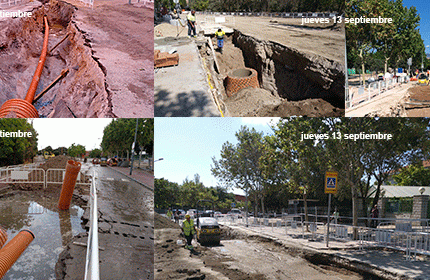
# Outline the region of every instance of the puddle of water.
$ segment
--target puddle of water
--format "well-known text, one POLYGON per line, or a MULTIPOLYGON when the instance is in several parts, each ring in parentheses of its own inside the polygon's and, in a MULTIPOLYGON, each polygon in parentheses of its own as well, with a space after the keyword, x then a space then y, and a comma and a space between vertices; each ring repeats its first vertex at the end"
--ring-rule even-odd
POLYGON ((0 198, 0 225, 7 230, 8 236, 8 243, 21 229, 29 229, 34 233, 35 238, 22 255, 2 279, 55 279, 55 265, 59 255, 71 240, 73 236, 81 232, 85 232, 81 225, 81 220, 84 210, 72 202, 71 208, 67 211, 61 211, 57 209, 57 205, 59 194, 50 194, 49 197, 45 197, 27 192, 23 192, 12 196, 0 198))

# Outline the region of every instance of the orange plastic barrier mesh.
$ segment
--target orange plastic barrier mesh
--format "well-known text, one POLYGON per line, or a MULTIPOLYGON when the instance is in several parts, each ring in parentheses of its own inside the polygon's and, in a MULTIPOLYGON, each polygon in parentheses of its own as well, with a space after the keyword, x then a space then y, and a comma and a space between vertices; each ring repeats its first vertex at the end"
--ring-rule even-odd
POLYGON ((0 250, 0 280, 12 266, 33 240, 34 239, 34 235, 31 231, 27 230, 23 230, 17 234, 13 239, 0 250))
POLYGON ((66 173, 64 178, 62 187, 59 201, 58 206, 59 209, 64 210, 69 209, 70 206, 73 193, 77 178, 78 175, 81 167, 81 163, 71 160, 69 160, 66 166, 66 173))

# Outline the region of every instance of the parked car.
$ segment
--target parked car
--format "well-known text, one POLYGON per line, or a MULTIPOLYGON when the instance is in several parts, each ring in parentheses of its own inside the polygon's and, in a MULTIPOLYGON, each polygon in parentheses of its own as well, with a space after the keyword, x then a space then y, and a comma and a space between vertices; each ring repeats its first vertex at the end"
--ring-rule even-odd
POLYGON ((110 166, 117 166, 118 164, 118 162, 116 158, 110 158, 107 160, 107 164, 110 166))
POLYGON ((242 214, 240 210, 236 208, 234 208, 226 214, 229 214, 227 215, 237 216, 238 218, 242 218, 242 214))
POLYGON ((103 157, 100 159, 100 166, 107 166, 107 158, 103 157))
POLYGON ((186 214, 191 215, 189 216, 193 219, 195 218, 197 214, 197 210, 195 209, 189 209, 186 214))
POLYGON ((422 73, 418 75, 418 84, 423 85, 427 85, 429 82, 429 80, 426 74, 422 73))

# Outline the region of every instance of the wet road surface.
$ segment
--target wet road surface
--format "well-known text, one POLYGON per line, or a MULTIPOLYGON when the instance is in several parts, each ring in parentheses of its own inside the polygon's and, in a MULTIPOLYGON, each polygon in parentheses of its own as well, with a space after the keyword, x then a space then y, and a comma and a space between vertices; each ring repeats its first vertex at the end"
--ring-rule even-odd
POLYGON ((7 230, 8 236, 8 242, 23 229, 31 230, 34 234, 35 238, 17 261, 2 279, 55 279, 55 265, 59 255, 71 240, 73 236, 85 231, 81 225, 81 220, 84 210, 72 202, 71 209, 63 211, 58 210, 57 206, 60 188, 57 193, 42 194, 34 192, 9 191, 8 194, 0 198, 0 224, 7 230))
MULTIPOLYGON (((96 186, 98 193, 98 205, 99 215, 98 219, 99 233, 99 239, 100 279, 153 279, 153 254, 154 250, 153 239, 153 192, 125 176, 106 167, 95 167, 96 181, 96 186)), ((85 266, 85 254, 86 248, 79 246, 71 245, 69 251, 71 260, 64 256, 64 260, 66 264, 66 279, 82 279, 85 271, 81 269, 85 266)), ((82 237, 78 242, 86 242, 86 237, 82 237)))

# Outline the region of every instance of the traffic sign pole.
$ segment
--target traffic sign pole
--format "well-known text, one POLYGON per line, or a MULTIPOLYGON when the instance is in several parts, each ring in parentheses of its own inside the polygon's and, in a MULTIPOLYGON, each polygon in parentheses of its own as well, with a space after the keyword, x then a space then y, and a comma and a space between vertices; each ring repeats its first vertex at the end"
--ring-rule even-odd
POLYGON ((326 242, 326 247, 329 247, 329 230, 330 222, 331 200, 331 193, 329 194, 328 203, 328 210, 327 221, 327 225, 326 242))
POLYGON ((327 247, 329 247, 329 235, 330 217, 331 197, 332 193, 336 194, 337 192, 337 181, 338 173, 336 172, 326 172, 325 181, 325 193, 329 194, 328 202, 327 223, 326 244, 327 247))

